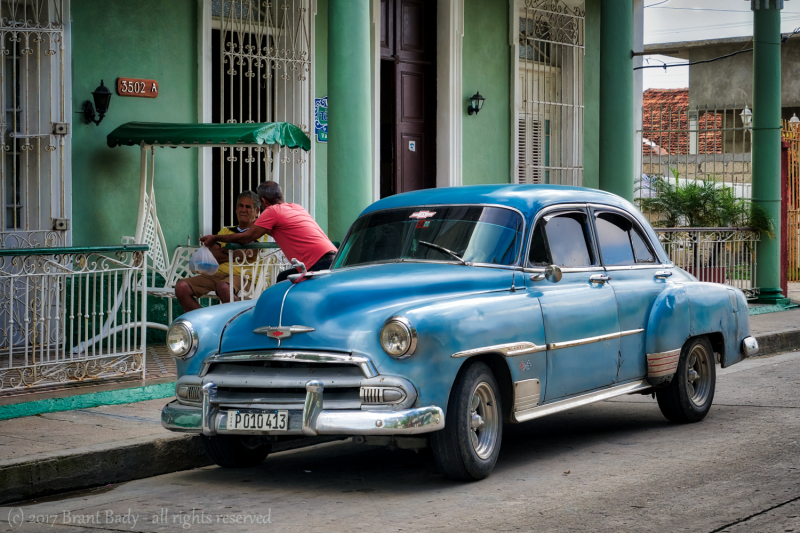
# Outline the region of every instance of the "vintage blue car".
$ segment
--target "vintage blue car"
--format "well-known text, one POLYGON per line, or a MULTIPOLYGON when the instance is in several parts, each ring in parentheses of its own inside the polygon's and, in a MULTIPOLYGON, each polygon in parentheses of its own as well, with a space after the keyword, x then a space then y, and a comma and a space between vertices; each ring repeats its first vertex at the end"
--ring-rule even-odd
POLYGON ((654 392, 663 415, 673 422, 698 422, 708 414, 715 392, 715 363, 726 367, 759 350, 750 332, 745 294, 730 286, 700 282, 671 263, 652 228, 632 204, 612 194, 584 188, 535 185, 504 185, 433 189, 392 196, 370 205, 351 226, 330 271, 309 272, 270 287, 256 302, 240 302, 192 311, 172 323, 167 344, 179 365, 176 399, 162 410, 162 423, 169 430, 200 433, 210 459, 224 467, 247 467, 262 462, 276 440, 305 435, 347 435, 360 442, 412 447, 431 446, 440 471, 454 479, 480 479, 490 474, 498 457, 504 423, 517 423, 625 394, 654 392))

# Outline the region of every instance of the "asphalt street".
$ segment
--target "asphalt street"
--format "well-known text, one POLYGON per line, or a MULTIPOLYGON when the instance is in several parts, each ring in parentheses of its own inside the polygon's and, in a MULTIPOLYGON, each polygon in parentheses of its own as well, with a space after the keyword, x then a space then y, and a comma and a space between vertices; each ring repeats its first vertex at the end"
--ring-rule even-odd
POLYGON ((430 454, 365 447, 346 441, 272 455, 260 467, 247 470, 226 470, 210 467, 161 476, 0 508, 0 531, 375 531, 507 531, 766 532, 800 532, 800 351, 770 357, 753 359, 718 372, 716 398, 709 416, 698 424, 676 425, 665 421, 651 396, 630 396, 505 428, 503 447, 495 472, 487 479, 476 483, 453 483, 436 472, 430 454))

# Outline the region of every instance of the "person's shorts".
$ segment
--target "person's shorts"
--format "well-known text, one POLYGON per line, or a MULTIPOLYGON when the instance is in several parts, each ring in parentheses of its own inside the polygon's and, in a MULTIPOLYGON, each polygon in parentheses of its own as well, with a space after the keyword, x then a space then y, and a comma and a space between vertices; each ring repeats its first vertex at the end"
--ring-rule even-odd
MULTIPOLYGON (((203 274, 182 279, 192 288, 194 297, 199 297, 216 290, 217 285, 221 282, 229 283, 229 274, 221 274, 210 275, 203 274)), ((241 276, 233 275, 233 282, 235 293, 238 294, 241 289, 241 276)), ((247 285, 249 285, 249 280, 245 280, 247 285)))

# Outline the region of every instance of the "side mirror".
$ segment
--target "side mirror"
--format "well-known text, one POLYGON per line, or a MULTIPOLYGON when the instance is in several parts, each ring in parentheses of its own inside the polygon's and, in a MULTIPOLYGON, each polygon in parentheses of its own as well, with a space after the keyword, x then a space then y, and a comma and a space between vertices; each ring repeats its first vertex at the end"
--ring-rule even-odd
POLYGON ((558 283, 562 278, 562 272, 560 268, 556 265, 551 265, 545 268, 545 278, 549 281, 553 283, 558 283))

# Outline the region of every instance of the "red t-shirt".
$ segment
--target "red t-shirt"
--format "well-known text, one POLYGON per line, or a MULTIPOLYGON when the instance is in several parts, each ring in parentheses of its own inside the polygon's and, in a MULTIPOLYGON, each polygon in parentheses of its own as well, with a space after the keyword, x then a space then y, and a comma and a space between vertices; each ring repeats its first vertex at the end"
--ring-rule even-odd
POLYGON ((315 221, 302 206, 292 203, 283 203, 267 207, 256 220, 255 225, 268 230, 289 261, 296 259, 301 262, 309 269, 325 254, 337 250, 315 221))

